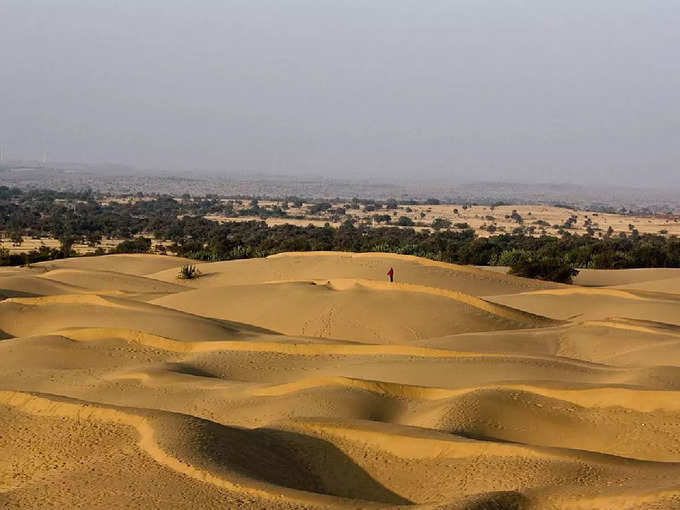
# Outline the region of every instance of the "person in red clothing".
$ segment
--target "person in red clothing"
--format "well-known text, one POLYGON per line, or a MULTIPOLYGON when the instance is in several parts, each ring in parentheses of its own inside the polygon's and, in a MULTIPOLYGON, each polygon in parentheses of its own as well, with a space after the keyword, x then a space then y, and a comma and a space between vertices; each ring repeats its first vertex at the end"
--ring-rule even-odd
POLYGON ((392 267, 390 267, 389 272, 388 270, 387 274, 389 277, 389 281, 391 282, 395 281, 393 279, 394 275, 394 271, 392 267))

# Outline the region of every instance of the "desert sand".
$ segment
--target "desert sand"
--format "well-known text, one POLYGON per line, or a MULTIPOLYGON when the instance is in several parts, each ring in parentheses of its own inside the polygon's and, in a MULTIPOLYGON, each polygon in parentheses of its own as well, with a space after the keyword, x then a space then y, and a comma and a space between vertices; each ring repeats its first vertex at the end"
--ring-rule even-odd
POLYGON ((670 270, 583 272, 572 286, 522 279, 493 271, 389 254, 293 253, 259 259, 199 264, 201 278, 180 281, 176 275, 186 259, 151 255, 115 255, 69 259, 0 270, 0 505, 9 508, 182 508, 304 509, 665 509, 680 508, 680 273, 670 270), (393 266, 397 281, 388 284, 385 272, 393 266))

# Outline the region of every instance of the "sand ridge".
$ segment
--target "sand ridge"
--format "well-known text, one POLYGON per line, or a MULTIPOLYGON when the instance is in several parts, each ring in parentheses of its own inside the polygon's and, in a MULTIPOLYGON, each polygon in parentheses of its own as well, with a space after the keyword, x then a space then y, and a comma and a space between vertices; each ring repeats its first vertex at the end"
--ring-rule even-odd
MULTIPOLYGON (((338 504, 333 498, 328 498, 308 492, 296 491, 279 487, 263 489, 257 487, 261 482, 250 486, 242 481, 232 480, 218 476, 194 466, 185 459, 179 459, 163 450, 156 439, 157 432, 149 421, 138 414, 107 407, 69 401, 62 398, 54 399, 39 395, 7 391, 0 391, 0 403, 13 407, 19 408, 22 412, 36 415, 59 416, 74 419, 78 421, 99 420, 110 423, 134 427, 139 435, 139 447, 156 462, 187 476, 218 487, 267 500, 286 499, 285 501, 338 504)), ((339 506, 343 506, 341 501, 339 506)))

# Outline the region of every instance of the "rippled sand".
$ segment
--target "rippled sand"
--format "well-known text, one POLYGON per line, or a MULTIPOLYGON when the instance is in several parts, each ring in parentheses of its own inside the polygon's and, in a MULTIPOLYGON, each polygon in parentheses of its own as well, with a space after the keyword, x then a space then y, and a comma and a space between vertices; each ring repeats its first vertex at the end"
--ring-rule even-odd
POLYGON ((558 509, 680 509, 680 274, 670 270, 616 271, 581 275, 590 287, 568 286, 517 278, 486 270, 387 254, 306 253, 199 265, 202 277, 189 281, 175 278, 184 259, 147 255, 120 255, 71 259, 0 271, 0 506, 15 508, 325 508, 558 509), (397 281, 389 285, 384 274, 393 266, 397 281))

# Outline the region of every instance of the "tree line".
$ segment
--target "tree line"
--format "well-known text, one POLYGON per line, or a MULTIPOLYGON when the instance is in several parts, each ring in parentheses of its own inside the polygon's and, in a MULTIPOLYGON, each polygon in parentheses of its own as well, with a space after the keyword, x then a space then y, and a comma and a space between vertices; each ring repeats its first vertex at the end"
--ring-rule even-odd
MULTIPOLYGON (((180 201, 168 196, 127 203, 103 201, 90 192, 63 193, 46 190, 26 192, 0 186, 0 231, 10 236, 52 237, 59 240, 59 248, 42 247, 25 253, 10 254, 8 250, 0 250, 0 265, 18 265, 71 256, 73 243, 86 243, 93 247, 93 254, 107 253, 99 245, 103 238, 124 239, 112 251, 116 253, 146 253, 152 250, 152 238, 160 241, 170 251, 178 255, 202 261, 212 261, 259 257, 290 251, 315 251, 386 252, 419 256, 435 260, 460 264, 510 266, 512 274, 569 283, 579 268, 614 269, 642 267, 680 267, 680 240, 674 237, 634 232, 601 238, 564 232, 561 236, 533 236, 517 233, 479 237, 465 225, 441 225, 435 230, 390 226, 373 226, 348 218, 339 227, 321 226, 267 225, 264 221, 218 222, 204 218, 204 214, 222 214, 230 205, 214 197, 180 201)), ((260 207, 253 201, 249 209, 260 207)))

